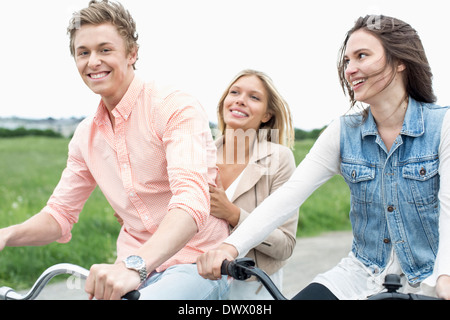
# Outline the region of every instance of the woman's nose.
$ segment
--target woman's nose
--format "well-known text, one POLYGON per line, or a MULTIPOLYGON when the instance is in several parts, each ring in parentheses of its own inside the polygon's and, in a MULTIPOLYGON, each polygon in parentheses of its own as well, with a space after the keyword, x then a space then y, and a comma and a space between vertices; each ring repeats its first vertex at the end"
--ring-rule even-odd
POLYGON ((244 95, 242 94, 241 94, 237 96, 235 102, 235 104, 242 105, 246 104, 245 103, 244 95))
POLYGON ((345 70, 345 74, 347 77, 347 78, 353 74, 355 74, 357 71, 356 65, 350 61, 348 62, 347 62, 345 70))

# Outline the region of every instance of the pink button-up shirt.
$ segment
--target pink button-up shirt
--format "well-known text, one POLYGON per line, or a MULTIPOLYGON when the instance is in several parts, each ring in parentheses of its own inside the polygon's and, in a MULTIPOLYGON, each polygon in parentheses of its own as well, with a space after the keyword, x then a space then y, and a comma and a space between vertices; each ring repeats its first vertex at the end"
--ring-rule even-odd
POLYGON ((156 271, 162 271, 172 265, 186 263, 194 263, 198 255, 217 246, 228 236, 228 226, 226 222, 210 215, 209 188, 207 183, 214 183, 216 172, 216 149, 209 130, 206 114, 197 101, 187 94, 167 88, 158 87, 153 83, 146 84, 135 78, 123 99, 112 112, 115 119, 115 127, 113 131, 106 108, 101 101, 96 115, 86 119, 79 125, 69 146, 69 154, 67 166, 58 185, 43 211, 52 215, 60 225, 63 237, 58 241, 64 243, 70 241, 72 226, 76 223, 85 202, 98 184, 114 211, 123 219, 124 223, 117 241, 118 261, 133 253, 148 240, 157 229, 169 210, 179 208, 190 214, 197 224, 199 231, 184 248, 159 267, 156 271))

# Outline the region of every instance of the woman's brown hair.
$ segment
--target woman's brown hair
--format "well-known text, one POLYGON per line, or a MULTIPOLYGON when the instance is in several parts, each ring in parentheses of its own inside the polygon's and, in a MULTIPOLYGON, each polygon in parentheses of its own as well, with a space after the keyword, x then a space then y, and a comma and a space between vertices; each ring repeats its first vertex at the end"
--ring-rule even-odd
POLYGON ((421 102, 432 103, 436 101, 432 86, 432 80, 433 76, 420 38, 417 32, 408 24, 398 19, 381 15, 368 15, 358 19, 353 27, 347 34, 344 42, 339 52, 338 65, 339 78, 344 94, 348 95, 351 103, 351 109, 356 103, 351 86, 347 81, 345 75, 346 64, 345 59, 345 53, 347 44, 350 37, 355 31, 362 30, 370 33, 379 39, 385 51, 386 63, 386 68, 390 67, 393 70, 391 82, 394 77, 396 72, 396 67, 400 64, 404 65, 403 77, 405 84, 407 94, 417 101, 421 102))

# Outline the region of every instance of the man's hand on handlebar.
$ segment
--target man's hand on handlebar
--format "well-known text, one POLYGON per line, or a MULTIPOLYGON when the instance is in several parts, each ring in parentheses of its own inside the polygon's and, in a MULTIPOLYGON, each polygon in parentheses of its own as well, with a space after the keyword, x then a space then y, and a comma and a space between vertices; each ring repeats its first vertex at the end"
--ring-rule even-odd
POLYGON ((137 288, 139 285, 140 280, 139 275, 136 271, 132 270, 126 268, 124 263, 120 262, 115 264, 109 264, 93 265, 91 268, 90 273, 86 281, 85 289, 88 294, 90 299, 105 300, 118 300, 127 293, 137 288))
POLYGON ((198 257, 197 262, 197 266, 199 274, 206 279, 217 280, 221 278, 221 270, 222 262, 225 260, 233 261, 239 254, 234 246, 227 244, 223 244, 216 249, 205 253, 198 257))

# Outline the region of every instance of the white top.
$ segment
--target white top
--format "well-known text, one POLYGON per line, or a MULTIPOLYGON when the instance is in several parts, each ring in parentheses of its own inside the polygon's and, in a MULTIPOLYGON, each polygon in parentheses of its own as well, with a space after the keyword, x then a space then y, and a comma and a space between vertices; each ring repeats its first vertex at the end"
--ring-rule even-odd
MULTIPOLYGON (((305 158, 299 165, 289 180, 255 209, 249 217, 242 223, 240 227, 227 238, 225 242, 234 246, 238 250, 240 258, 245 256, 249 250, 260 243, 276 228, 285 222, 290 216, 293 210, 298 207, 319 187, 335 175, 340 174, 340 123, 339 119, 331 123, 318 139, 305 158)), ((438 276, 443 274, 450 275, 450 116, 448 111, 443 122, 441 133, 441 140, 439 149, 440 159, 439 173, 441 177, 439 197, 440 201, 440 220, 439 224, 440 236, 439 249, 433 275, 426 280, 430 286, 434 286, 438 276)))
POLYGON ((242 177, 244 172, 245 172, 245 168, 240 174, 233 182, 225 191, 226 194, 228 199, 232 199, 242 177))

